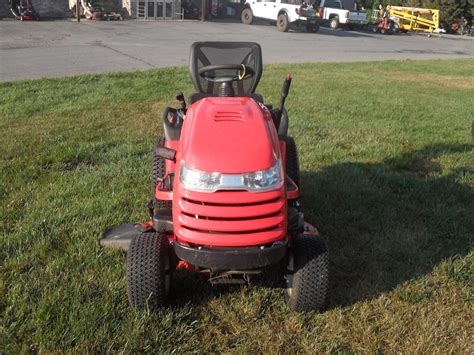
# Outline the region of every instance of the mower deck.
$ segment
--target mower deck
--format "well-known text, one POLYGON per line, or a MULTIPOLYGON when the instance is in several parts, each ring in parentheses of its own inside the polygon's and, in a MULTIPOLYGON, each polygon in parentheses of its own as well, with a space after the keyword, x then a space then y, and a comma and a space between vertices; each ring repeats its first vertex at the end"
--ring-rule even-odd
POLYGON ((121 249, 127 251, 132 240, 134 238, 141 233, 147 230, 142 224, 131 224, 127 224, 117 225, 109 228, 104 232, 103 236, 100 240, 100 245, 103 247, 121 249))

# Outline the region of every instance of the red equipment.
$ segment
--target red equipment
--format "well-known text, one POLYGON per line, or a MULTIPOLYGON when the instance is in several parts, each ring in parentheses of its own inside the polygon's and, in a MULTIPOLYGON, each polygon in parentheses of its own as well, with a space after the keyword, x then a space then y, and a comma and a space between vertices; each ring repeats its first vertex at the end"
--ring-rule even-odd
POLYGON ((395 28, 393 22, 387 17, 385 17, 382 21, 378 23, 377 27, 378 31, 382 34, 391 34, 393 33, 395 28))
POLYGON ((269 268, 275 273, 279 272, 279 264, 286 264, 285 274, 288 304, 293 311, 323 310, 328 284, 328 254, 326 246, 316 229, 303 221, 303 215, 299 210, 299 168, 296 147, 292 138, 287 135, 288 117, 284 105, 291 83, 291 74, 285 80, 278 109, 263 103, 263 98, 254 92, 262 73, 261 47, 256 43, 239 42, 199 42, 191 45, 190 72, 197 93, 191 95, 188 109, 182 93, 177 96, 181 108, 167 108, 164 115, 164 137, 160 137, 154 147, 152 180, 153 197, 149 207, 151 220, 147 223, 114 227, 106 231, 100 243, 104 246, 120 247, 127 250, 127 291, 131 305, 139 307, 147 305, 155 307, 166 303, 171 289, 171 274, 179 264, 208 275, 212 283, 246 283, 252 275, 269 268))

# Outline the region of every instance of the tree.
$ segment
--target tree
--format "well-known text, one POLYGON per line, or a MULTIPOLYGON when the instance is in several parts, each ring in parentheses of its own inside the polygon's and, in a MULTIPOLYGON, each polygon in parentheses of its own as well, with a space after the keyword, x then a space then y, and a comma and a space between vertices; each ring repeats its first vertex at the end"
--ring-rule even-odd
POLYGON ((440 10, 440 22, 450 24, 455 22, 459 22, 463 16, 468 16, 469 12, 471 11, 472 5, 470 4, 470 0, 424 0, 422 7, 438 9, 440 10))

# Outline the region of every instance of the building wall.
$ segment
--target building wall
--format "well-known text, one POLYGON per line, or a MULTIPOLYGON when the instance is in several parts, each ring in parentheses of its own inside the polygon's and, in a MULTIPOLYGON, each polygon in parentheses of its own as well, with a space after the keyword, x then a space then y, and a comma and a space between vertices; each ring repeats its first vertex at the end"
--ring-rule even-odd
MULTIPOLYGON (((123 2, 123 11, 127 13, 126 14, 132 18, 139 18, 138 13, 138 3, 140 2, 142 7, 142 11, 144 11, 143 7, 144 7, 146 3, 145 0, 122 0, 123 2)), ((180 15, 181 11, 181 1, 183 0, 173 0, 174 6, 173 4, 172 17, 174 19, 181 19, 180 15)), ((200 5, 201 1, 202 0, 196 0, 200 5)), ((151 2, 153 0, 147 0, 151 2)))
POLYGON ((32 0, 35 9, 39 12, 40 16, 45 17, 70 17, 71 15, 68 4, 68 0, 32 0))
POLYGON ((10 15, 11 15, 9 10, 8 1, 6 0, 4 1, 0 1, 0 18, 10 17, 10 15))

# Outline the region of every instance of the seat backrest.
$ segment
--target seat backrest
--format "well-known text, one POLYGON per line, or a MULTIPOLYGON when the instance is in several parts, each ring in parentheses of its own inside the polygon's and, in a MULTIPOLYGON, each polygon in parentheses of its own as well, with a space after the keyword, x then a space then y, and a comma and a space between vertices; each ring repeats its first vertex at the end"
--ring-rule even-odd
MULTIPOLYGON (((236 96, 248 95, 254 93, 262 74, 262 59, 261 48, 259 44, 254 42, 195 42, 191 47, 189 68, 192 81, 198 93, 214 95, 218 94, 219 85, 207 81, 199 76, 198 72, 200 68, 211 65, 228 64, 242 64, 253 69, 255 75, 250 78, 233 82, 232 85, 236 96)), ((235 71, 232 71, 229 75, 235 75, 235 71)), ((219 71, 220 74, 226 74, 222 71, 219 71)))

